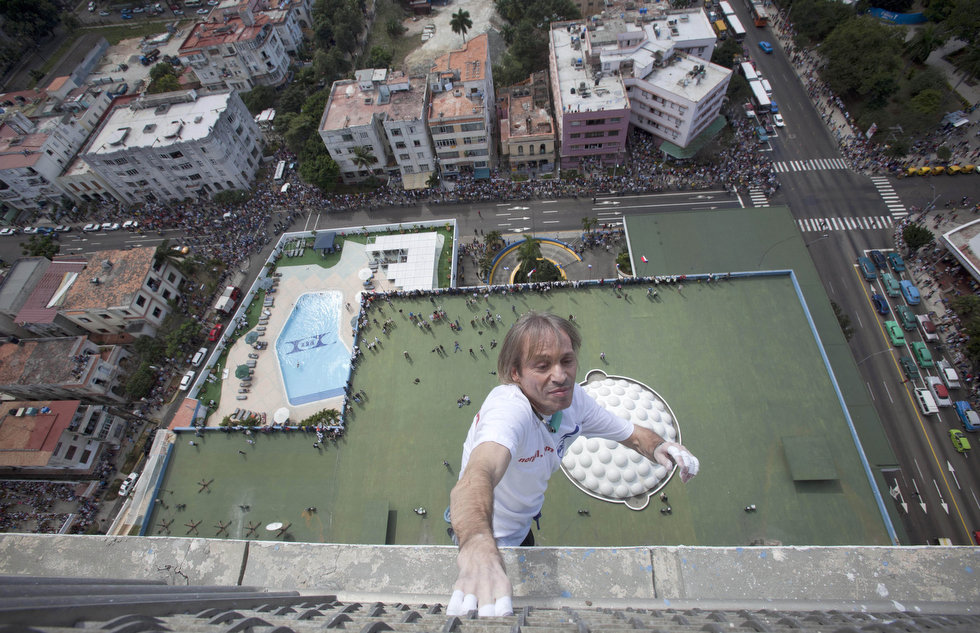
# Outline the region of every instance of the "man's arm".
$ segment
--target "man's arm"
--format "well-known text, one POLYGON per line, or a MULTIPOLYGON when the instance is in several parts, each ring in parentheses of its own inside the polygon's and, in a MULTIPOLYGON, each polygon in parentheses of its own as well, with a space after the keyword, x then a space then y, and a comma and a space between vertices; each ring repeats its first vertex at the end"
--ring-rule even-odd
POLYGON ((480 615, 503 615, 511 613, 511 586, 504 570, 504 565, 492 532, 493 504, 493 490, 505 473, 511 459, 510 450, 494 442, 483 442, 473 449, 464 472, 452 491, 450 499, 450 512, 453 526, 459 545, 457 564, 459 572, 447 613, 451 615, 463 615, 478 607, 480 615))
POLYGON ((679 467, 681 479, 685 483, 695 476, 699 470, 699 462, 696 457, 681 444, 667 441, 663 437, 651 430, 635 424, 633 433, 625 440, 620 443, 638 452, 648 459, 664 466, 669 469, 675 464, 679 467))

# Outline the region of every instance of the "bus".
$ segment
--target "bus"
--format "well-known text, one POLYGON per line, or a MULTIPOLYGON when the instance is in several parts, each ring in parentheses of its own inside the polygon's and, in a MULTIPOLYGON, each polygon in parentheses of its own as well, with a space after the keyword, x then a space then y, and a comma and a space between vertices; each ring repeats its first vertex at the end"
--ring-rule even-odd
POLYGON ((729 25, 729 31, 736 40, 740 41, 745 38, 746 32, 740 21, 735 14, 730 15, 725 15, 729 25))
POLYGON ((749 84, 753 94, 753 100, 756 106, 757 112, 764 113, 771 111, 771 102, 759 80, 754 80, 749 82, 749 84))
POLYGON ((758 0, 745 0, 755 27, 764 28, 768 25, 768 12, 765 6, 758 0))
POLYGON ((274 177, 274 181, 279 181, 283 179, 286 166, 286 161, 282 160, 278 162, 274 177))
POLYGON ((752 81, 760 79, 755 68, 751 62, 743 62, 740 64, 740 68, 747 81, 751 82, 752 81))
POLYGON ((730 3, 726 0, 722 0, 719 3, 719 7, 723 15, 727 17, 735 14, 735 13, 730 3))

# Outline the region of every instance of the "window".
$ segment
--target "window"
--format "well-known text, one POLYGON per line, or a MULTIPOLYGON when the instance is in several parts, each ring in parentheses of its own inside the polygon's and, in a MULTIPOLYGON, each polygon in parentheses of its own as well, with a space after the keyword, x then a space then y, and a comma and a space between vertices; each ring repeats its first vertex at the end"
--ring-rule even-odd
POLYGON ((171 298, 172 294, 169 290, 170 289, 164 289, 162 295, 165 300, 169 300, 171 298))
POLYGON ((170 159, 171 158, 175 158, 174 159, 178 158, 182 158, 183 156, 182 152, 178 151, 175 151, 169 154, 170 159))
POLYGON ((176 275, 174 272, 170 272, 167 277, 167 281, 173 284, 176 280, 176 275))
POLYGON ((192 163, 187 162, 189 163, 183 163, 177 166, 176 168, 182 170, 187 170, 192 168, 193 167, 192 163))
POLYGON ((134 169, 130 169, 125 172, 125 174, 131 176, 136 175, 138 174, 138 170, 134 169))
POLYGON ((145 305, 147 300, 145 296, 142 295, 138 295, 135 302, 137 306, 142 307, 145 305))
POLYGON ((392 137, 393 136, 400 136, 402 135, 402 131, 396 128, 391 130, 392 137))
POLYGON ((405 149, 407 144, 401 141, 400 141, 395 144, 396 149, 405 149))
POLYGON ((87 463, 91 454, 91 450, 87 449, 83 451, 83 452, 79 459, 79 462, 83 464, 87 463))
POLYGON ((461 131, 479 131, 484 130, 484 122, 480 121, 481 122, 461 124, 461 131))
POLYGON ((594 126, 607 124, 605 119, 589 119, 584 123, 588 126, 594 126))
POLYGON ((572 133, 571 135, 570 133, 570 138, 572 138, 576 139, 581 137, 581 133, 572 133))
POLYGON ((152 312, 152 316, 155 318, 159 318, 162 312, 160 308, 159 307, 155 307, 152 312))
POLYGON ((399 154, 399 160, 410 160, 410 154, 406 153, 402 153, 404 154, 399 154))
POLYGON ((417 139, 413 141, 413 146, 415 147, 419 147, 421 146, 421 142, 417 139))
POLYGON ((590 132, 586 132, 585 134, 585 138, 595 138, 602 137, 606 134, 605 133, 604 131, 594 131, 590 132))
POLYGON ((348 133, 346 133, 342 135, 342 140, 346 142, 352 142, 354 139, 353 135, 348 133))
POLYGON ((65 455, 65 459, 70 461, 73 457, 76 451, 77 447, 73 445, 72 447, 71 445, 65 455))
POLYGON ((78 320, 84 323, 91 323, 91 320, 85 317, 79 317, 79 319, 78 320))
POLYGON ((202 178, 201 176, 197 174, 193 174, 188 178, 192 181, 196 181, 201 179, 202 178))

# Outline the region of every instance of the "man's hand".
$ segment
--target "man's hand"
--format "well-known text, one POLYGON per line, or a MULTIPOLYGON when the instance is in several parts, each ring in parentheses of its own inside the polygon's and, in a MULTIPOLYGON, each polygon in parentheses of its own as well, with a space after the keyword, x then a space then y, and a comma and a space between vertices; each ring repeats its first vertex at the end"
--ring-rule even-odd
POLYGON ((447 615, 464 615, 475 609, 483 617, 512 614, 511 586, 504 569, 503 561, 496 544, 492 529, 493 503, 493 490, 502 477, 510 462, 510 451, 502 445, 490 441, 479 444, 472 452, 469 461, 450 497, 450 514, 459 546, 457 561, 459 575, 447 609, 447 615))
POLYGON ((492 536, 481 535, 472 537, 460 548, 457 560, 459 575, 447 609, 447 615, 465 615, 473 610, 477 610, 480 617, 500 616, 513 614, 511 594, 512 588, 504 570, 502 558, 492 536))
POLYGON ((670 469, 676 464, 680 470, 681 481, 685 483, 698 474, 699 468, 699 460, 682 445, 674 442, 665 441, 658 445, 654 451, 654 460, 659 464, 670 469))

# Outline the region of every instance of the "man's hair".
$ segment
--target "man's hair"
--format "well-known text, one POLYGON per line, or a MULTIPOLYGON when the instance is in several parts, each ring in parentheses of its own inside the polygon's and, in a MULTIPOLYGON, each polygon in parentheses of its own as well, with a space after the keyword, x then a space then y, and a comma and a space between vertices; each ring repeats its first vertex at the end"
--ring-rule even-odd
POLYGON ((581 342, 581 337, 575 325, 568 320, 547 312, 531 311, 522 315, 505 336, 498 358, 497 369, 499 381, 503 384, 510 384, 514 382, 511 375, 514 369, 519 371, 524 360, 550 335, 560 339, 562 332, 569 337, 573 349, 577 355, 581 342))

